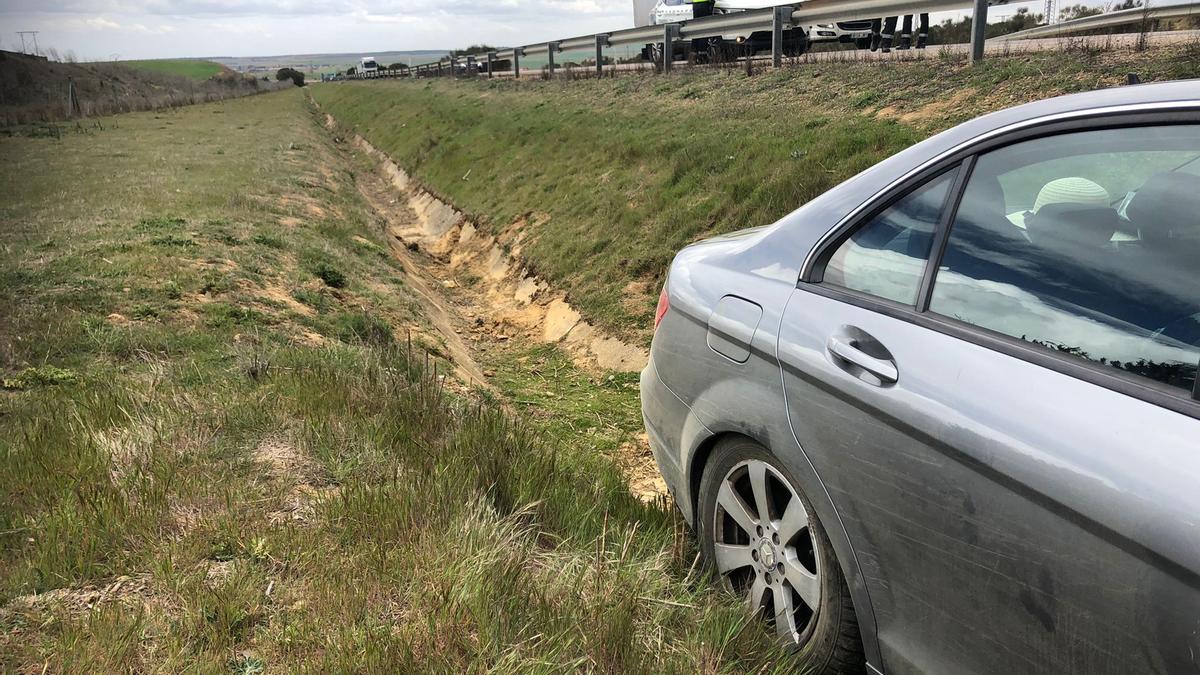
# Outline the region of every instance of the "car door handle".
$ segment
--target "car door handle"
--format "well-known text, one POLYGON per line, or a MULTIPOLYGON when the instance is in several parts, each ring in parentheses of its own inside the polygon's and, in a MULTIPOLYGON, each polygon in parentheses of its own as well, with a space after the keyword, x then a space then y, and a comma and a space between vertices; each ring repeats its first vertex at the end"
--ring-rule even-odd
POLYGON ((835 357, 856 366, 878 378, 883 383, 889 384, 897 382, 899 377, 898 370, 894 362, 876 358, 862 351, 850 341, 838 336, 831 336, 827 343, 827 349, 835 357))

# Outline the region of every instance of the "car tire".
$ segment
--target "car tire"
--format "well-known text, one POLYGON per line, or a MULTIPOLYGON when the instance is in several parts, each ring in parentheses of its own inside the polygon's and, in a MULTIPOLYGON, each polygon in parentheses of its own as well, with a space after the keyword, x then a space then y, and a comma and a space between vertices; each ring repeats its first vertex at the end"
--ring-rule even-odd
POLYGON ((700 485, 697 528, 704 557, 727 590, 735 593, 772 625, 779 639, 798 651, 802 672, 841 674, 865 673, 859 628, 846 582, 827 536, 806 496, 790 471, 764 447, 748 439, 734 436, 717 444, 705 468, 700 485), (760 498, 767 503, 767 519, 758 518, 760 498), (776 613, 776 604, 786 609, 776 613))
POLYGON ((862 50, 869 49, 871 41, 871 38, 859 38, 855 39, 854 44, 858 50, 862 50))
POLYGON ((663 66, 662 61, 662 55, 664 51, 664 45, 661 43, 648 43, 643 50, 643 55, 644 59, 654 65, 656 70, 661 70, 663 66))
POLYGON ((808 35, 799 29, 796 29, 790 40, 785 40, 785 54, 789 57, 800 57, 808 51, 811 45, 808 35))

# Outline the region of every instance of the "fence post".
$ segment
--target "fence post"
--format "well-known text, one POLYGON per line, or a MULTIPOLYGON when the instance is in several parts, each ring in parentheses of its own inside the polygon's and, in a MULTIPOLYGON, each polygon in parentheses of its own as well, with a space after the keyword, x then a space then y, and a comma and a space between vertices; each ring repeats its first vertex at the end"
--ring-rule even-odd
POLYGON ((671 67, 674 59, 674 43, 679 34, 679 28, 678 24, 664 24, 663 51, 662 57, 663 63, 663 73, 668 75, 671 71, 671 67))
POLYGON ((972 64, 982 61, 984 57, 984 44, 985 40, 988 9, 988 0, 974 0, 974 10, 972 18, 971 46, 971 62, 972 64))
POLYGON ((493 78, 493 74, 495 65, 496 56, 496 52, 490 51, 487 54, 487 76, 489 79, 493 78))
POLYGON ((523 47, 513 47, 513 57, 512 62, 514 79, 518 79, 520 74, 520 56, 524 56, 524 51, 523 47))
POLYGON ((475 56, 470 55, 466 57, 466 76, 471 77, 477 75, 477 66, 475 56))
POLYGON ((560 43, 556 42, 551 42, 547 43, 548 51, 547 49, 548 57, 548 67, 550 80, 554 78, 556 63, 555 65, 554 54, 559 48, 560 43))
POLYGON ((68 117, 82 116, 81 107, 78 100, 76 88, 72 77, 68 77, 68 92, 67 109, 68 117))
POLYGON ((784 32, 784 27, 786 23, 790 28, 793 7, 789 6, 782 6, 774 8, 772 24, 772 65, 776 70, 782 67, 784 32))
POLYGON ((595 55, 596 62, 595 67, 597 76, 602 76, 603 72, 603 48, 610 45, 608 44, 609 34, 596 34, 595 55))

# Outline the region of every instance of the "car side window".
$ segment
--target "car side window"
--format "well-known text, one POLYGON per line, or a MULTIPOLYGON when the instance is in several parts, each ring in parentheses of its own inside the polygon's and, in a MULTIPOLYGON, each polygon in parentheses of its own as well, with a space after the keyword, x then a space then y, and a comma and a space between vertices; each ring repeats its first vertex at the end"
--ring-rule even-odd
POLYGON ((949 171, 915 189, 863 224, 838 246, 824 267, 821 281, 903 304, 915 304, 936 229, 956 171, 949 171))
POLYGON ((1200 124, 1082 131, 1015 144, 978 157, 951 227, 933 286, 930 311, 1078 358, 1192 392, 1200 359, 1200 174, 1200 124))

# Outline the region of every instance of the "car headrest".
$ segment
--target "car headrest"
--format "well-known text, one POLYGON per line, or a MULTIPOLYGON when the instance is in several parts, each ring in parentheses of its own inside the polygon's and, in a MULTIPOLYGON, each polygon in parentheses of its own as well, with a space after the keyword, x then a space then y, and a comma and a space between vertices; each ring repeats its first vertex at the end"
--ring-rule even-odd
POLYGON ((977 233, 988 232, 990 237, 1001 224, 1007 225, 1005 194, 996 176, 975 174, 969 181, 958 208, 955 219, 955 228, 970 230, 977 233))
POLYGON ((1187 232, 1190 238, 1196 238, 1196 234, 1200 229, 1200 176, 1181 172, 1167 172, 1154 175, 1147 179, 1126 206, 1125 215, 1140 230, 1142 240, 1150 244, 1171 239, 1176 233, 1187 232))
POLYGON ((1027 216, 1025 220, 1026 230, 1032 242, 1038 246, 1053 245, 1060 246, 1095 247, 1107 244, 1112 238, 1118 228, 1118 215, 1114 209, 1107 207, 1099 207, 1070 203, 1057 203, 1044 205, 1038 211, 1027 216))
POLYGON ((982 215, 986 213, 989 219, 997 214, 1002 215, 1006 212, 1005 194, 999 181, 995 176, 975 175, 969 183, 963 197, 961 209, 965 207, 973 207, 972 210, 982 215))

